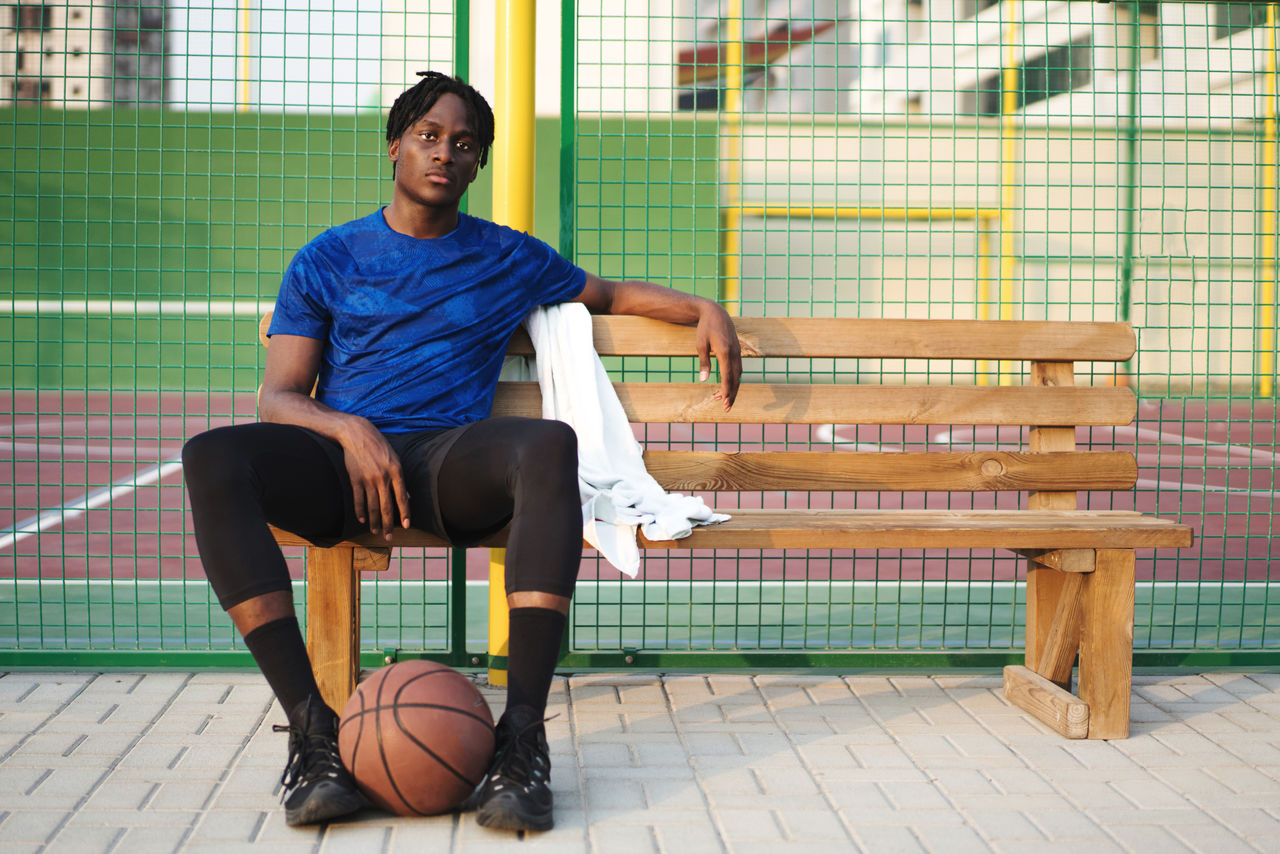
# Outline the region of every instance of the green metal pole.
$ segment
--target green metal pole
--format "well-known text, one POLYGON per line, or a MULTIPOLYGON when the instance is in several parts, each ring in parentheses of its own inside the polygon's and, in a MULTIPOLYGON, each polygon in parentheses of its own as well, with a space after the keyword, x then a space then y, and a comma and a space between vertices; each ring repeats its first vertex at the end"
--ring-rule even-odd
MULTIPOLYGON (((470 29, 470 0, 454 0, 453 34, 454 74, 469 82, 470 74, 470 45, 469 41, 470 29)), ((469 195, 464 195, 461 201, 460 210, 465 213, 469 210, 469 195)))
MULTIPOLYGON (((1140 68, 1139 3, 1132 0, 1127 4, 1128 18, 1128 109, 1124 125, 1124 194, 1124 237, 1121 273, 1121 283, 1118 306, 1121 321, 1131 321, 1132 286, 1134 257, 1136 205, 1138 174, 1138 135, 1137 120, 1140 107, 1138 99, 1139 89, 1138 83, 1140 68)), ((1131 362, 1126 362, 1120 369, 1124 378, 1131 375, 1131 362)))
POLYGON ((560 158, 559 216, 559 253, 573 262, 575 250, 576 160, 577 126, 576 111, 576 0, 562 0, 561 11, 560 158))

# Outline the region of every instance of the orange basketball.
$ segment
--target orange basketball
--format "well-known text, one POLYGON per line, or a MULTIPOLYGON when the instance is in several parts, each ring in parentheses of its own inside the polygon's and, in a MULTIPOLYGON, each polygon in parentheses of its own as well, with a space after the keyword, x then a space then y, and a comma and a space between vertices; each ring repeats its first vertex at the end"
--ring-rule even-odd
POLYGON ((473 682, 447 666, 422 659, 397 663, 381 669, 359 685, 342 712, 338 736, 340 756, 363 792, 380 808, 401 815, 433 815, 450 810, 462 803, 484 777, 494 751, 494 722, 487 703, 473 682))

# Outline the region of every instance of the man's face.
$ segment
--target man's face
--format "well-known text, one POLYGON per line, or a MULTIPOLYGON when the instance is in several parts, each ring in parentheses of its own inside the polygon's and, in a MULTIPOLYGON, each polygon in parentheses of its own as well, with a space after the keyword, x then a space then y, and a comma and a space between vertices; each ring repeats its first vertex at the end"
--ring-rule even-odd
POLYGON ((405 194, 418 203, 434 207, 456 206, 470 184, 475 178, 479 167, 480 149, 465 102, 453 93, 446 93, 397 140, 392 141, 388 148, 388 156, 395 164, 395 181, 397 192, 405 194))

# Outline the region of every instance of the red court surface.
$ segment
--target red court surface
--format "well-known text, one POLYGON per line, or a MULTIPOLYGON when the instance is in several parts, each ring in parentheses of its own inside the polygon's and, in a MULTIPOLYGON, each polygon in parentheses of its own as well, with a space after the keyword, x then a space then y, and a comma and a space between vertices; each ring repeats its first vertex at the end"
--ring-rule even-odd
MULTIPOLYGON (((184 438, 211 427, 254 419, 253 394, 31 392, 8 395, 0 431, 0 576, 27 579, 178 579, 203 577, 186 509, 179 456, 184 438)), ((1134 509, 1189 523, 1196 530, 1196 545, 1187 550, 1139 553, 1139 578, 1166 581, 1267 580, 1280 571, 1280 524, 1277 520, 1277 429, 1273 402, 1209 402, 1178 399, 1142 402, 1136 423, 1126 428, 1079 430, 1080 445, 1135 451, 1139 465, 1139 483, 1135 492, 1089 494, 1088 506, 1097 509, 1134 509)), ((903 553, 677 552, 647 557, 644 572, 648 578, 886 579, 1012 579, 1021 563, 1007 554, 926 552, 903 553)), ((899 451, 946 446, 965 448, 1017 444, 1017 428, 953 431, 945 427, 790 427, 673 425, 666 437, 652 430, 646 440, 673 446, 746 450, 812 441, 816 448, 899 451)), ((919 507, 997 507, 993 495, 913 494, 893 505, 874 493, 823 495, 771 493, 743 498, 756 506, 919 507)), ((400 561, 400 578, 443 577, 447 564, 439 551, 428 560, 400 561)), ((620 574, 588 552, 581 577, 616 579, 620 574)), ((485 552, 475 549, 469 559, 469 577, 485 576, 485 552)), ((1015 507, 1021 496, 1001 495, 998 506, 1015 507)), ((735 496, 707 497, 724 508, 735 496)))

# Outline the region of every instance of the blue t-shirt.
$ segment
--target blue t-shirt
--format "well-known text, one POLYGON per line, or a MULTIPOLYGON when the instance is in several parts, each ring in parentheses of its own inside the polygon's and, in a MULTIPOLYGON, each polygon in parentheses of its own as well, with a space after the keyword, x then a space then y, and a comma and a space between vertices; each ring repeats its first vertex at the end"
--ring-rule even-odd
POLYGON ((532 308, 573 299, 583 291, 586 274, 535 237, 460 213, 457 229, 437 239, 417 239, 390 229, 381 209, 365 217, 325 231, 297 252, 284 277, 268 334, 292 334, 325 341, 316 399, 334 409, 368 418, 379 430, 392 433, 455 427, 488 417, 509 338, 532 308))

